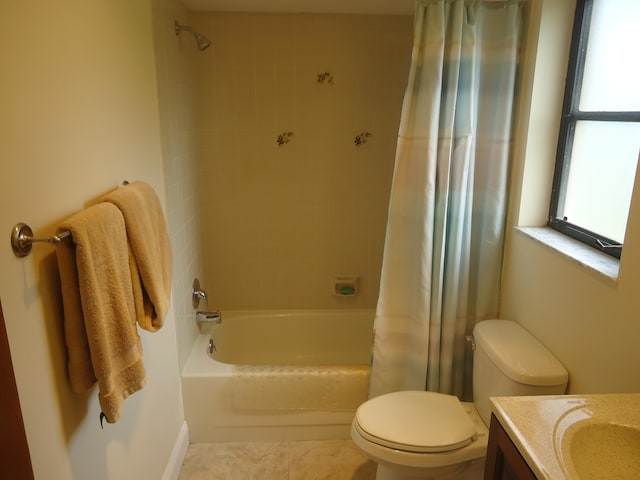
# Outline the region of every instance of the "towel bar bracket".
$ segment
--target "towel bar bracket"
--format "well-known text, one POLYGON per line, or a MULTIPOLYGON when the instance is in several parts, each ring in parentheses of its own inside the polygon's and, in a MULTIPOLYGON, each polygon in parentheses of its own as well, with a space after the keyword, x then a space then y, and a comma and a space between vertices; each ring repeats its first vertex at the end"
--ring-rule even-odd
MULTIPOLYGON (((71 235, 71 231, 64 231, 52 236, 44 238, 34 238, 32 229, 27 225, 23 223, 17 223, 13 228, 11 234, 11 245, 15 256, 19 258, 27 256, 31 252, 32 244, 38 242, 47 243, 55 245, 59 243, 65 238, 71 235)), ((121 183, 120 188, 124 187, 130 184, 130 182, 125 180, 121 183)))
POLYGON ((11 245, 15 256, 20 258, 28 255, 31 251, 33 243, 40 242, 55 244, 60 243, 65 238, 70 235, 70 231, 64 231, 56 235, 44 238, 34 238, 32 229, 27 225, 23 223, 18 223, 13 228, 11 234, 11 245))

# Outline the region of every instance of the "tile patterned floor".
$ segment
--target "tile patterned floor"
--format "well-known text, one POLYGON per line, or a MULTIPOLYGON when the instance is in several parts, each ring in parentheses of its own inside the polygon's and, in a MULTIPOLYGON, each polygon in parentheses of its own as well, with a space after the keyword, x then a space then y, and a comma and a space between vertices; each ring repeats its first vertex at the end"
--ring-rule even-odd
POLYGON ((323 441, 232 443, 190 444, 184 460, 179 480, 361 480, 375 480, 376 465, 365 457, 350 440, 328 440, 323 441))

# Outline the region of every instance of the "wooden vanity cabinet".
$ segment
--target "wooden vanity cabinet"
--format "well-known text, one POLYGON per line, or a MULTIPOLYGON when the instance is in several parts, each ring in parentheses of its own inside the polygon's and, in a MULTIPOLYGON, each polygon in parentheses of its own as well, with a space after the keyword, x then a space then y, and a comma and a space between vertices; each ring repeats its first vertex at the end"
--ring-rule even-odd
POLYGON ((487 451, 484 476, 484 480, 536 480, 536 477, 496 417, 492 413, 491 418, 487 451))

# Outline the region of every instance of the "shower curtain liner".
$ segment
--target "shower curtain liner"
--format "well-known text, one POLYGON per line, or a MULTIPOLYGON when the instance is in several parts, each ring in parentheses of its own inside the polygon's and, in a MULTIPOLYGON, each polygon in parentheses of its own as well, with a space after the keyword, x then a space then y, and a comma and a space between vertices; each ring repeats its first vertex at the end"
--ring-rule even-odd
POLYGON ((519 41, 521 14, 518 2, 509 1, 496 8, 496 2, 474 2, 467 4, 462 0, 417 0, 412 60, 399 131, 376 318, 370 390, 370 397, 397 390, 427 390, 453 394, 462 399, 470 399, 470 356, 464 340, 478 320, 497 316, 506 207, 511 118, 519 41))

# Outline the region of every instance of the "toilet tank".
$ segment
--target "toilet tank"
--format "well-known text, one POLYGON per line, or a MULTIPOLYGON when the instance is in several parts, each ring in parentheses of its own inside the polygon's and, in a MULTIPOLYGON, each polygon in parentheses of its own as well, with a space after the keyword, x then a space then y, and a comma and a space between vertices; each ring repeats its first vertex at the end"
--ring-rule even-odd
POLYGON ((473 388, 474 402, 479 413, 485 424, 489 425, 491 410, 489 396, 551 395, 564 393, 568 382, 568 372, 546 347, 516 322, 505 320, 487 320, 478 323, 474 329, 473 335, 475 342, 473 374, 473 388))

